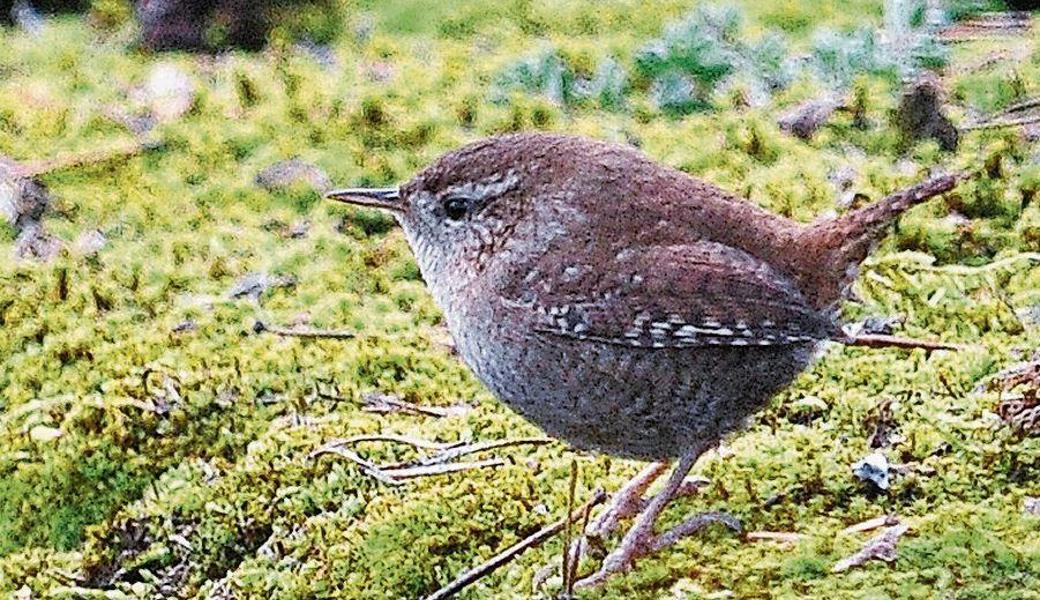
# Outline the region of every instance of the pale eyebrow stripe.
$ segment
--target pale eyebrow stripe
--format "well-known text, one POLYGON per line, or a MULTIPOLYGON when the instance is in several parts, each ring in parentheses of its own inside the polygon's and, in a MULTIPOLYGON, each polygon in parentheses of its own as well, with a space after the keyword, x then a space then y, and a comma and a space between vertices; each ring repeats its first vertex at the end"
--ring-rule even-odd
POLYGON ((519 183, 519 177, 514 171, 509 171, 503 174, 499 174, 477 182, 470 182, 449 188, 442 192, 441 197, 454 196, 459 196, 478 201, 485 200, 499 196, 515 188, 519 183))

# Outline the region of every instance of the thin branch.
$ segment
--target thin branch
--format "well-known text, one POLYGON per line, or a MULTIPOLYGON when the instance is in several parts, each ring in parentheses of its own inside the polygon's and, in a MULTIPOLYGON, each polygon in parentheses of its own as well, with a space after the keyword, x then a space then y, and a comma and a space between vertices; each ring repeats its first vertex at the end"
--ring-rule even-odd
POLYGON ((462 404, 446 407, 424 406, 405 401, 395 396, 386 394, 370 393, 363 396, 362 400, 364 404, 362 411, 379 413, 406 412, 441 418, 445 417, 462 415, 472 410, 470 406, 462 404))
POLYGON ((835 564, 832 569, 831 573, 838 573, 863 564, 869 560, 882 560, 890 563, 897 558, 896 543, 909 529, 909 524, 900 524, 888 528, 865 543, 861 550, 835 564))
POLYGON ((498 440, 453 447, 437 453, 425 459, 420 459, 417 464, 426 465, 441 464, 470 454, 512 446, 529 444, 534 445, 541 445, 554 442, 553 438, 541 437, 522 438, 498 440))
POLYGON ((980 60, 964 65, 949 69, 944 73, 943 78, 948 79, 954 76, 977 73, 1001 62, 1012 59, 1017 61, 1021 60, 1026 56, 1018 56, 1022 54, 1028 55, 1028 46, 1025 52, 1012 53, 1011 50, 1004 49, 989 53, 980 60))
POLYGON ((1015 119, 1005 119, 989 121, 963 126, 959 128, 962 131, 987 130, 1000 128, 1015 127, 1040 122, 1040 115, 1034 115, 1015 119))
POLYGON ((667 468, 667 464, 663 462, 654 462, 647 465, 634 477, 625 484, 614 496, 610 504, 603 513, 598 516, 584 532, 586 536, 604 538, 617 529, 622 519, 635 515, 642 511, 649 500, 642 496, 650 486, 667 468))
POLYGON ((845 345, 878 348, 892 347, 910 349, 922 349, 927 351, 948 350, 968 350, 971 346, 964 345, 914 339, 890 335, 870 334, 861 334, 859 335, 851 336, 838 340, 845 345))
POLYGON ((334 446, 351 445, 364 442, 383 441, 400 443, 410 445, 417 448, 435 450, 443 450, 457 446, 460 443, 443 443, 397 434, 367 434, 332 440, 324 446, 334 446))
POLYGON ((402 483, 384 471, 374 464, 368 461, 352 451, 336 446, 321 448, 308 455, 313 458, 319 455, 329 453, 338 455, 351 461, 357 464, 365 474, 381 482, 391 485, 399 485, 402 483))
POLYGON ((577 474, 577 461, 572 459, 571 463, 569 491, 567 505, 567 515, 564 536, 564 542, 562 552, 562 576, 565 593, 569 598, 573 590, 570 576, 572 571, 570 563, 570 549, 572 536, 573 510, 576 490, 577 474))
POLYGON ((253 327, 255 333, 261 333, 265 332, 284 337, 294 337, 308 339, 350 339, 356 337, 356 333, 351 331, 343 330, 320 330, 307 327, 302 327, 286 328, 274 325, 268 325, 258 320, 253 327))
POLYGON ((502 466, 508 463, 504 460, 496 458, 473 462, 440 464, 388 469, 383 469, 383 473, 400 483, 400 480, 445 474, 482 468, 502 466))
POLYGON ((398 486, 405 479, 444 474, 480 468, 500 466, 507 464, 504 460, 496 458, 472 462, 461 463, 449 462, 466 455, 509 446, 524 444, 542 444, 555 441, 549 438, 523 438, 492 441, 466 445, 438 443, 396 434, 369 434, 334 440, 313 451, 308 455, 308 459, 312 459, 323 454, 330 453, 346 458, 359 465, 364 473, 382 482, 398 486), (431 456, 422 456, 418 459, 384 465, 377 465, 363 458, 357 453, 342 447, 368 441, 382 441, 406 444, 418 449, 439 450, 431 456))
MULTIPOLYGON (((540 545, 560 532, 572 518, 571 513, 567 516, 533 534, 496 555, 487 561, 461 574, 453 581, 430 595, 424 600, 444 600, 452 597, 471 584, 505 564, 529 549, 540 545)), ((583 506, 578 509, 579 514, 603 502, 607 496, 602 490, 597 490, 593 495, 583 506)))
POLYGON ((158 145, 154 142, 141 142, 135 141, 113 147, 94 150, 73 154, 64 155, 49 159, 44 159, 24 162, 20 164, 17 170, 17 175, 21 177, 33 177, 58 171, 70 169, 92 164, 97 164, 121 158, 129 158, 145 151, 153 149, 158 145))
MULTIPOLYGON (((471 406, 464 404, 459 404, 446 407, 426 406, 408 402, 394 396, 386 394, 371 393, 362 395, 362 411, 381 414, 396 412, 403 412, 441 418, 446 417, 463 415, 472 410, 471 406)), ((317 396, 322 399, 340 402, 352 402, 352 399, 337 395, 318 391, 317 396)))
POLYGON ((668 531, 653 538, 650 542, 648 552, 653 553, 669 547, 681 540, 699 531, 708 525, 714 523, 720 523, 738 533, 742 533, 742 526, 739 520, 726 512, 706 512, 691 517, 668 531))
POLYGON ((894 515, 883 515, 878 517, 850 526, 842 530, 841 534, 848 534, 859 533, 873 530, 882 527, 888 527, 896 525, 900 522, 898 517, 894 515))
POLYGON ((746 533, 745 539, 749 541, 776 541, 785 544, 793 544, 805 538, 805 536, 801 534, 789 532, 757 531, 746 533))
POLYGON ((1015 112, 1019 112, 1030 109, 1040 107, 1040 97, 1033 97, 1008 106, 999 113, 1000 116, 1008 115, 1015 112))
MULTIPOLYGON (((577 580, 577 574, 582 554, 580 551, 582 547, 580 543, 584 538, 579 538, 579 543, 575 544, 573 550, 570 565, 570 572, 569 576, 570 588, 567 590, 568 594, 573 594, 573 588, 574 584, 577 580)), ((586 504, 582 520, 582 525, 580 531, 585 532, 589 524, 592 506, 586 504)))

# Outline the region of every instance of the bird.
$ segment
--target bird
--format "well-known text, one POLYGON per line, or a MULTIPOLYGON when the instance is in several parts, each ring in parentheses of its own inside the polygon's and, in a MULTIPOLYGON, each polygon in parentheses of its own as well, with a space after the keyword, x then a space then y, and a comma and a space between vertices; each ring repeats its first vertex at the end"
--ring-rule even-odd
POLYGON ((939 174, 867 206, 805 224, 769 212, 710 183, 653 161, 634 147, 567 134, 527 132, 490 136, 449 152, 397 188, 343 188, 325 194, 331 200, 389 211, 399 221, 427 287, 443 314, 461 359, 498 399, 551 435, 579 449, 650 462, 614 498, 585 533, 603 535, 617 529, 621 520, 635 516, 632 526, 595 572, 577 582, 578 587, 593 587, 633 567, 636 561, 717 520, 735 526, 722 512, 695 515, 666 533, 654 533, 655 523, 667 504, 690 488, 687 476, 700 456, 762 409, 818 357, 825 343, 939 349, 952 346, 883 335, 853 336, 842 327, 838 313, 861 264, 885 236, 892 221, 909 208, 954 188, 964 174, 939 174), (642 496, 675 463, 662 489, 647 500, 642 496))

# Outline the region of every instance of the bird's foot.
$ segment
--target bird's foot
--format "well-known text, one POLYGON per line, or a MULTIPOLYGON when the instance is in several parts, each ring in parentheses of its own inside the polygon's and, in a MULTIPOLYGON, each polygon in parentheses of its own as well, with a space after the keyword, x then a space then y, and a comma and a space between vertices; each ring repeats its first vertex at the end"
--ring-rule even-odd
POLYGON ((574 582, 574 587, 594 587, 600 585, 615 574, 629 570, 638 559, 670 547, 683 538, 693 534, 712 523, 721 523, 739 531, 741 525, 733 516, 719 512, 702 513, 692 517, 670 530, 661 534, 654 533, 654 526, 666 506, 677 497, 696 493, 707 481, 700 478, 687 480, 686 476, 702 452, 707 449, 707 445, 680 458, 663 489, 648 499, 644 498, 645 491, 666 469, 666 463, 651 463, 621 489, 606 512, 589 525, 583 537, 571 549, 571 564, 578 565, 582 556, 588 552, 590 542, 598 542, 617 529, 622 519, 637 515, 636 521, 628 531, 617 548, 608 554, 598 571, 574 582))
MULTIPOLYGON (((583 555, 588 549, 584 544, 591 541, 594 545, 602 545, 609 536, 619 529, 622 521, 636 516, 645 511, 654 496, 648 497, 644 495, 647 489, 667 468, 667 463, 651 463, 625 485, 615 496, 608 508, 587 526, 584 532, 584 537, 575 542, 578 546, 574 551, 583 555)), ((710 483, 708 479, 701 477, 692 477, 684 480, 672 498, 693 496, 710 483)))
POLYGON ((670 547, 682 539, 698 532, 709 524, 720 523, 738 532, 742 530, 740 522, 730 514, 723 512, 704 512, 691 517, 661 535, 653 533, 653 523, 641 518, 632 527, 622 540, 621 544, 605 558, 599 570, 575 582, 574 588, 589 588, 601 585, 614 575, 630 570, 637 560, 670 547))
MULTIPOLYGON (((654 496, 646 497, 647 489, 667 470, 668 462, 655 462, 649 464, 623 486, 613 497, 606 509, 587 525, 582 535, 570 545, 570 563, 575 573, 581 561, 591 553, 601 556, 606 553, 605 549, 606 539, 618 529, 624 520, 637 516, 647 508, 654 496)), ((710 481, 702 477, 691 477, 683 480, 673 497, 691 496, 699 492, 710 481)), ((559 564, 547 564, 538 571, 535 577, 535 589, 539 588, 559 564)))

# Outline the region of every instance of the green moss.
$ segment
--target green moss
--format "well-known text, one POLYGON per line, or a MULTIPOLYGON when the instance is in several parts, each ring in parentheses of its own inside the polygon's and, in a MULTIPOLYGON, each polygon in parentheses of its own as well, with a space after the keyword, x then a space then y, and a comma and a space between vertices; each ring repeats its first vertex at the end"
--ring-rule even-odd
MULTIPOLYGON (((154 596, 167 584, 183 597, 206 597, 222 579, 241 597, 419 597, 563 513, 570 460, 580 460, 579 498, 598 487, 615 491, 639 465, 575 453, 559 445, 508 450, 508 466, 386 488, 335 457, 308 454, 332 438, 389 431, 444 441, 506 438, 538 432, 493 399, 443 346, 440 318, 402 236, 386 214, 323 204, 311 189, 264 192, 252 183, 257 171, 289 155, 321 165, 337 185, 394 185, 460 143, 499 131, 546 128, 639 145, 648 155, 802 222, 842 208, 829 176, 844 165, 854 168, 853 189, 875 200, 919 178, 932 166, 983 169, 982 178, 909 213, 864 269, 846 316, 903 315, 902 334, 975 344, 958 354, 835 348, 698 469, 712 484, 668 510, 667 524, 697 510, 732 510, 750 530, 793 531, 807 536, 792 548, 749 542, 720 528, 684 541, 588 598, 733 597, 890 597, 1031 598, 1040 574, 1036 519, 1021 510, 1040 462, 1040 443, 996 428, 996 394, 971 392, 983 378, 1037 350, 1036 325, 1017 314, 1040 303, 1040 269, 1015 253, 1040 250, 1034 145, 1009 132, 971 132, 952 156, 926 143, 902 152, 886 117, 898 100, 898 84, 888 73, 855 73, 856 110, 838 115, 809 144, 779 133, 776 115, 819 92, 812 77, 794 76, 761 105, 738 101, 740 86, 704 98, 704 111, 662 117, 651 82, 627 77, 639 51, 688 12, 686 2, 666 2, 649 11, 628 0, 607 2, 409 3, 395 1, 345 3, 341 32, 303 12, 297 25, 330 42, 338 64, 329 70, 286 42, 258 55, 150 56, 128 52, 108 34, 67 16, 50 22, 40 38, 9 30, 0 43, 0 153, 22 160, 93 149, 128 138, 97 107, 130 104, 156 61, 174 61, 201 89, 194 108, 178 121, 159 126, 163 147, 130 159, 43 176, 56 200, 44 226, 67 242, 98 228, 108 242, 93 259, 68 252, 51 263, 0 261, 0 596, 25 587, 46 598, 71 581, 136 597, 154 596), (574 77, 601 86, 565 105, 512 88, 500 103, 487 102, 489 86, 542 39, 574 77), (866 538, 839 534, 848 524, 894 512, 912 524, 893 565, 873 563, 840 575, 829 571, 866 538), (851 475, 849 465, 866 453, 883 400, 901 440, 884 450, 892 461, 916 465, 885 493, 872 492, 851 475), (374 390, 428 405, 471 404, 471 413, 444 419, 361 411, 360 396, 374 390), (358 331, 353 341, 306 341, 252 333, 255 320, 358 331), (292 275, 297 285, 266 291, 259 304, 227 297, 238 278, 256 272, 292 275), (1008 257, 1003 266, 957 274, 935 267, 985 264, 1008 257), (305 219, 311 226, 303 238, 285 236, 285 226, 305 219)), ((745 41, 759 51, 763 72, 777 55, 808 49, 820 28, 848 30, 881 22, 881 2, 813 3, 742 3, 745 41), (784 29, 792 50, 770 48, 765 32, 784 29)), ((1001 69, 949 76, 955 100, 976 111, 990 112, 1034 91, 1040 64, 1023 60, 1016 76, 1001 69)), ((480 581, 462 597, 527 597, 536 570, 560 559, 557 538, 480 581)), ((402 448, 369 443, 358 450, 375 461, 414 458, 402 448)), ((971 63, 991 51, 985 44, 958 48, 953 61, 971 63)), ((9 251, 16 232, 3 225, 0 251, 9 251)), ((116 15, 117 2, 97 5, 116 15)), ((560 591, 550 582, 540 598, 560 591)))

